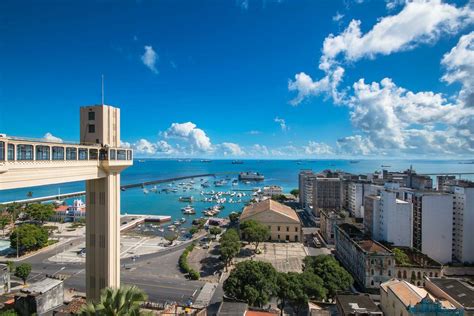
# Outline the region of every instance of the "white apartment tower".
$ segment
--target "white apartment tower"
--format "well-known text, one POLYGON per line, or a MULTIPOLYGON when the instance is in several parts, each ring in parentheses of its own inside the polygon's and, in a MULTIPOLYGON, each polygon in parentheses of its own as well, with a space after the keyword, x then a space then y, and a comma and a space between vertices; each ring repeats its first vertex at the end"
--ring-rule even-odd
POLYGON ((412 227, 413 219, 412 204, 397 198, 397 191, 386 189, 381 192, 379 219, 380 235, 378 239, 392 243, 396 246, 401 246, 412 247, 412 227))
POLYGON ((453 258, 460 262, 467 262, 471 263, 474 262, 474 183, 470 182, 463 182, 453 187, 454 200, 453 213, 452 247, 453 249, 453 258))

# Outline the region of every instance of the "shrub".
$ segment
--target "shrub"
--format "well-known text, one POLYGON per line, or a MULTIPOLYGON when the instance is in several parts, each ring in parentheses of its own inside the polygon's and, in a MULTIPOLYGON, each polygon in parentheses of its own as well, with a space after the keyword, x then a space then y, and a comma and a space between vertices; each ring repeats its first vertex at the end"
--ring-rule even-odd
POLYGON ((187 273, 189 278, 193 280, 197 280, 201 277, 200 276, 199 272, 193 269, 189 266, 188 260, 188 256, 190 252, 194 249, 195 245, 194 243, 193 243, 186 247, 184 251, 179 258, 179 262, 178 263, 180 268, 182 272, 187 273))

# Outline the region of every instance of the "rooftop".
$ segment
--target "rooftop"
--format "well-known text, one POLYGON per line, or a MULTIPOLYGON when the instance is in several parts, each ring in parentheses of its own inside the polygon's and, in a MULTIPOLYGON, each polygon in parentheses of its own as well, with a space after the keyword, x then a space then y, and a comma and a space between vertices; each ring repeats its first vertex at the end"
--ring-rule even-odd
POLYGON ((24 293, 33 294, 42 294, 54 288, 64 282, 61 280, 50 278, 46 278, 42 280, 32 284, 27 288, 20 290, 24 293))
POLYGON ((423 253, 413 248, 396 246, 397 247, 391 246, 387 246, 391 251, 395 248, 400 250, 407 255, 408 259, 408 263, 403 265, 405 266, 424 267, 432 267, 441 268, 442 264, 423 253))
POLYGON ((340 294, 336 296, 336 300, 345 315, 364 312, 365 313, 378 313, 382 314, 381 310, 378 307, 368 295, 355 295, 351 294, 343 295, 340 294))
POLYGON ((373 240, 369 238, 359 229, 353 225, 345 223, 338 225, 339 229, 343 231, 350 237, 353 242, 359 246, 362 251, 373 253, 380 253, 391 254, 391 251, 378 242, 373 240))
POLYGON ((452 298, 461 304, 464 308, 474 308, 474 290, 466 285, 458 279, 450 278, 429 278, 429 281, 446 293, 452 298))
POLYGON ((252 204, 244 208, 243 212, 240 218, 241 220, 255 215, 262 212, 271 211, 281 214, 295 221, 300 222, 300 220, 296 212, 291 208, 276 201, 269 199, 263 201, 252 204))
POLYGON ((217 313, 218 316, 240 316, 244 315, 248 307, 248 304, 243 302, 228 301, 224 300, 220 305, 219 309, 217 313))
MULTIPOLYGON (((410 306, 414 306, 418 303, 425 298, 428 298, 435 302, 436 298, 434 297, 423 288, 418 287, 406 281, 402 280, 393 279, 381 284, 382 289, 387 292, 390 290, 406 307, 410 306)), ((440 302, 444 308, 449 309, 453 309, 456 307, 446 300, 440 300, 440 302)))

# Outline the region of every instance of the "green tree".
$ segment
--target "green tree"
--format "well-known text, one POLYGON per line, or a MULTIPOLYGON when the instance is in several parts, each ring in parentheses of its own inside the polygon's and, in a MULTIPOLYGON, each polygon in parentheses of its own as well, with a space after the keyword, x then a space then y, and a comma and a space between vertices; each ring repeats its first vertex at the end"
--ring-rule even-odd
POLYGON ((30 219, 34 220, 39 221, 43 223, 49 219, 54 215, 54 206, 51 204, 44 204, 36 203, 34 204, 29 204, 26 208, 26 213, 30 219))
POLYGON ((234 224, 237 223, 241 215, 241 212, 234 212, 229 214, 229 218, 230 222, 234 224))
POLYGON ((221 258, 223 261, 226 269, 231 262, 234 257, 240 252, 241 244, 240 238, 238 232, 234 229, 229 229, 220 237, 220 245, 219 249, 221 258))
POLYGON ((305 293, 307 294, 309 298, 321 301, 327 297, 327 291, 324 286, 324 281, 320 277, 315 274, 311 272, 304 271, 301 276, 304 289, 305 293))
POLYGON ((190 234, 193 235, 197 233, 198 231, 199 233, 199 228, 195 227, 191 227, 189 231, 190 234))
POLYGON ((290 195, 291 194, 296 197, 300 196, 299 195, 299 189, 294 189, 290 191, 290 195))
POLYGON ((19 314, 15 311, 16 310, 11 309, 7 309, 9 310, 0 311, 0 316, 15 316, 19 314))
POLYGON ((32 267, 30 264, 26 263, 23 263, 15 267, 15 276, 23 280, 23 282, 26 286, 26 282, 29 275, 31 271, 32 267))
POLYGON ((224 283, 223 288, 226 295, 233 298, 245 301, 250 305, 261 307, 269 301, 271 297, 276 295, 278 287, 277 286, 277 273, 274 267, 269 263, 265 262, 248 260, 238 263, 232 271, 224 283))
POLYGON ((353 283, 352 276, 337 262, 335 258, 329 255, 320 255, 315 257, 306 257, 304 260, 304 272, 310 272, 318 276, 322 279, 329 298, 334 298, 337 293, 339 292, 348 290, 353 283))
POLYGON ((43 247, 47 245, 48 239, 48 231, 42 227, 37 225, 31 224, 23 224, 23 225, 16 227, 12 232, 10 236, 10 242, 11 248, 15 249, 18 247, 21 252, 26 251, 35 250, 43 247))
POLYGON ((140 311, 140 305, 144 303, 148 298, 145 292, 135 286, 124 286, 117 289, 107 288, 102 291, 99 301, 96 303, 89 303, 81 310, 81 315, 93 316, 97 315, 112 316, 135 316, 144 315, 144 313, 140 311))
POLYGON ((16 203, 12 203, 5 206, 4 207, 4 211, 5 211, 9 214, 11 218, 11 222, 13 223, 18 217, 23 210, 23 206, 20 204, 16 203))
POLYGON ((219 227, 214 227, 216 226, 209 228, 209 232, 212 236, 213 234, 215 239, 219 233, 220 234, 222 231, 223 230, 219 227))
POLYGON ((393 248, 392 251, 393 252, 395 256, 395 260, 397 264, 402 266, 407 265, 409 265, 410 261, 408 255, 402 250, 397 248, 393 248))
POLYGON ((240 224, 240 228, 244 239, 250 243, 255 243, 255 251, 257 251, 259 243, 268 240, 270 236, 270 230, 267 226, 260 223, 254 220, 249 220, 240 224))
POLYGON ((3 214, 1 215, 0 216, 0 229, 2 230, 3 238, 5 235, 5 228, 11 221, 11 217, 9 215, 5 215, 3 214))
POLYGON ((279 273, 277 281, 278 287, 278 297, 280 301, 280 307, 281 315, 283 315, 283 311, 288 302, 291 305, 295 313, 293 314, 298 315, 302 307, 308 304, 308 296, 306 292, 304 277, 305 275, 298 273, 292 272, 287 273, 279 273))
POLYGON ((177 233, 171 233, 173 234, 168 234, 163 237, 168 241, 170 245, 173 244, 173 243, 178 237, 177 233))

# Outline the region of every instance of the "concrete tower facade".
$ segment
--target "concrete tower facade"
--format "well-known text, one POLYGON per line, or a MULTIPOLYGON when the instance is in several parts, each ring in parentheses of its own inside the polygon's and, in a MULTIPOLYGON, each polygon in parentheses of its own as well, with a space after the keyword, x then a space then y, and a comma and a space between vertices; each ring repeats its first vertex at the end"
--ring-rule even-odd
MULTIPOLYGON (((106 168, 107 174, 104 178, 86 180, 86 201, 87 205, 86 222, 86 244, 87 248, 86 263, 86 294, 88 298, 97 299, 100 295, 100 291, 106 287, 120 287, 120 176, 121 166, 106 168)), ((88 106, 80 108, 80 142, 85 145, 94 143, 99 144, 104 148, 120 146, 120 109, 102 104, 101 106, 88 106)), ((101 150, 98 156, 112 154, 101 150)))

